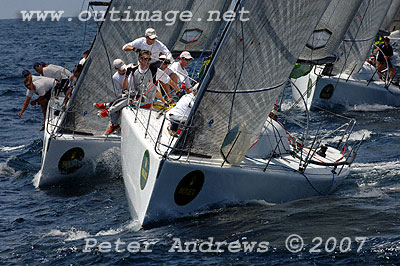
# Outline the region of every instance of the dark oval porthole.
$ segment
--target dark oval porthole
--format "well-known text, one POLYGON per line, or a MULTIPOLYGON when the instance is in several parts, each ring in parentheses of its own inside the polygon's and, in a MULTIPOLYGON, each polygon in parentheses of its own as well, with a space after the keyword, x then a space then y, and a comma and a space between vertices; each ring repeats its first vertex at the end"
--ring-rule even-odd
POLYGON ((334 90, 334 86, 331 84, 326 85, 321 91, 320 96, 321 99, 330 99, 332 97, 334 90))
POLYGON ((69 174, 73 173, 82 167, 83 165, 84 152, 82 148, 76 147, 69 150, 63 154, 59 161, 58 166, 59 171, 63 174, 69 174))
POLYGON ((178 206, 182 206, 186 205, 195 199, 195 198, 199 193, 201 190, 204 183, 204 178, 205 180, 204 174, 202 171, 198 170, 191 172, 181 179, 181 180, 178 184, 175 190, 174 197, 175 202, 178 206))

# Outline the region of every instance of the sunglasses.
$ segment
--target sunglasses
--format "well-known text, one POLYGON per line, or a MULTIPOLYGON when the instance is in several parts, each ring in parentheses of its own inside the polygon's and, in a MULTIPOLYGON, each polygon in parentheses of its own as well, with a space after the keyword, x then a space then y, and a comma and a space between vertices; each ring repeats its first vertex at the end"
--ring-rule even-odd
POLYGON ((150 57, 141 57, 142 60, 149 62, 151 59, 150 57))
POLYGON ((160 62, 162 62, 162 64, 170 65, 168 64, 172 63, 168 60, 165 60, 160 62))
POLYGON ((189 58, 190 59, 186 58, 182 58, 186 61, 191 61, 191 59, 189 58))

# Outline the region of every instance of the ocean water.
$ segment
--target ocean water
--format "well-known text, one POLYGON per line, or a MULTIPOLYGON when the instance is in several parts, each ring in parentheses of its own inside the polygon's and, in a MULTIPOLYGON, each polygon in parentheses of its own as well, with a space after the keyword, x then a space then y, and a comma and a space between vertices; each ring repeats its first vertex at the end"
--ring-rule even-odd
MULTIPOLYGON (((0 112, 1 116, 0 140, 0 265, 169 265, 399 265, 400 237, 400 109, 383 106, 362 106, 346 111, 344 115, 357 119, 357 125, 350 139, 351 144, 364 140, 349 176, 333 195, 300 200, 283 204, 272 204, 256 201, 230 206, 221 206, 186 218, 161 220, 147 225, 138 231, 130 216, 118 160, 111 156, 103 159, 101 167, 105 169, 82 183, 37 190, 32 183, 34 176, 40 169, 42 134, 39 130, 42 118, 40 108, 30 106, 20 119, 17 115, 26 97, 21 70, 32 69, 33 62, 44 61, 72 68, 79 59, 82 51, 89 48, 97 26, 89 23, 85 41, 83 23, 63 21, 59 22, 34 22, 26 23, 16 20, 0 20, 0 54, 2 65, 0 69, 0 112), (303 238, 304 244, 302 249, 298 239, 288 239, 293 233, 303 238), (286 246, 286 242, 293 244, 292 249, 301 248, 298 252, 291 252, 286 246), (242 250, 227 248, 234 243, 241 245, 242 250), (216 241, 221 243, 218 251, 216 241)), ((316 124, 325 120, 331 129, 338 127, 340 122, 315 111, 316 124)))

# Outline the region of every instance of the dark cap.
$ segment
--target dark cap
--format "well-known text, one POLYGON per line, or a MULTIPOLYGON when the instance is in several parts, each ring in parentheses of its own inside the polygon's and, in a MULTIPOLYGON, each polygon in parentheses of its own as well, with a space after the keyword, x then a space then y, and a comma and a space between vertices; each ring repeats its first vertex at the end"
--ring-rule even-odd
POLYGON ((389 42, 391 40, 387 37, 384 38, 385 43, 386 41, 389 42))
POLYGON ((47 64, 44 62, 40 62, 41 65, 44 66, 47 64))
POLYGON ((30 71, 26 70, 23 70, 22 72, 22 76, 25 77, 29 75, 30 73, 31 75, 30 71))
POLYGON ((42 64, 40 62, 36 62, 33 66, 33 68, 36 68, 41 66, 42 64))

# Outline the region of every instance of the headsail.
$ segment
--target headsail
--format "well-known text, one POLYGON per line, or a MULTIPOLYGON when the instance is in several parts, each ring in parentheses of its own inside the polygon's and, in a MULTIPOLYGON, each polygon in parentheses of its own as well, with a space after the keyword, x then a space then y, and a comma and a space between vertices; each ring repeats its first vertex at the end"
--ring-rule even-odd
POLYGON ((382 25, 380 29, 384 31, 388 32, 391 30, 390 28, 392 25, 397 15, 399 14, 400 10, 400 0, 393 0, 391 5, 389 9, 382 25))
MULTIPOLYGON (((175 45, 179 40, 190 38, 181 34, 188 33, 187 29, 191 29, 195 26, 189 22, 180 22, 178 13, 175 24, 171 22, 172 15, 166 16, 167 12, 176 11, 182 12, 186 10, 192 12, 194 19, 204 15, 204 1, 198 0, 184 0, 164 1, 155 6, 154 1, 142 0, 113 0, 110 5, 94 43, 75 91, 71 113, 67 118, 66 126, 82 132, 90 133, 95 135, 102 134, 107 126, 108 120, 100 120, 97 116, 92 104, 101 101, 108 101, 115 98, 116 93, 113 86, 111 77, 115 71, 112 66, 113 59, 120 58, 127 63, 137 63, 137 57, 135 53, 129 53, 122 50, 123 45, 139 37, 143 37, 146 29, 151 27, 156 29, 159 40, 166 44, 170 50, 174 46, 180 49, 183 45, 175 45)), ((221 21, 197 24, 196 29, 202 32, 199 38, 193 38, 189 42, 193 50, 204 48, 206 41, 212 34, 213 30, 221 21)), ((226 0, 213 0, 212 7, 222 12, 226 9, 226 0)), ((206 20, 207 16, 202 19, 206 20)))
POLYGON ((375 39, 377 33, 383 22, 385 16, 391 4, 392 0, 367 0, 363 1, 350 26, 344 37, 344 39, 338 51, 339 60, 334 64, 332 74, 336 75, 342 72, 348 74, 357 73, 363 64, 368 54, 375 39))
POLYGON ((327 7, 330 1, 308 0, 290 0, 284 1, 264 0, 238 1, 239 5, 236 10, 237 15, 242 8, 249 12, 248 21, 235 20, 229 25, 229 29, 223 36, 223 43, 219 46, 202 83, 200 91, 195 104, 194 119, 195 128, 190 131, 189 135, 190 141, 186 143, 186 148, 190 148, 192 152, 209 155, 215 157, 235 155, 236 159, 227 162, 234 163, 246 152, 258 135, 272 108, 277 97, 284 87, 291 71, 308 39, 327 7))
POLYGON ((307 42, 306 46, 302 52, 299 59, 314 62, 320 61, 325 62, 333 59, 334 61, 336 52, 343 39, 343 37, 361 4, 362 0, 355 0, 351 1, 345 0, 332 0, 329 5, 314 31, 307 42))

